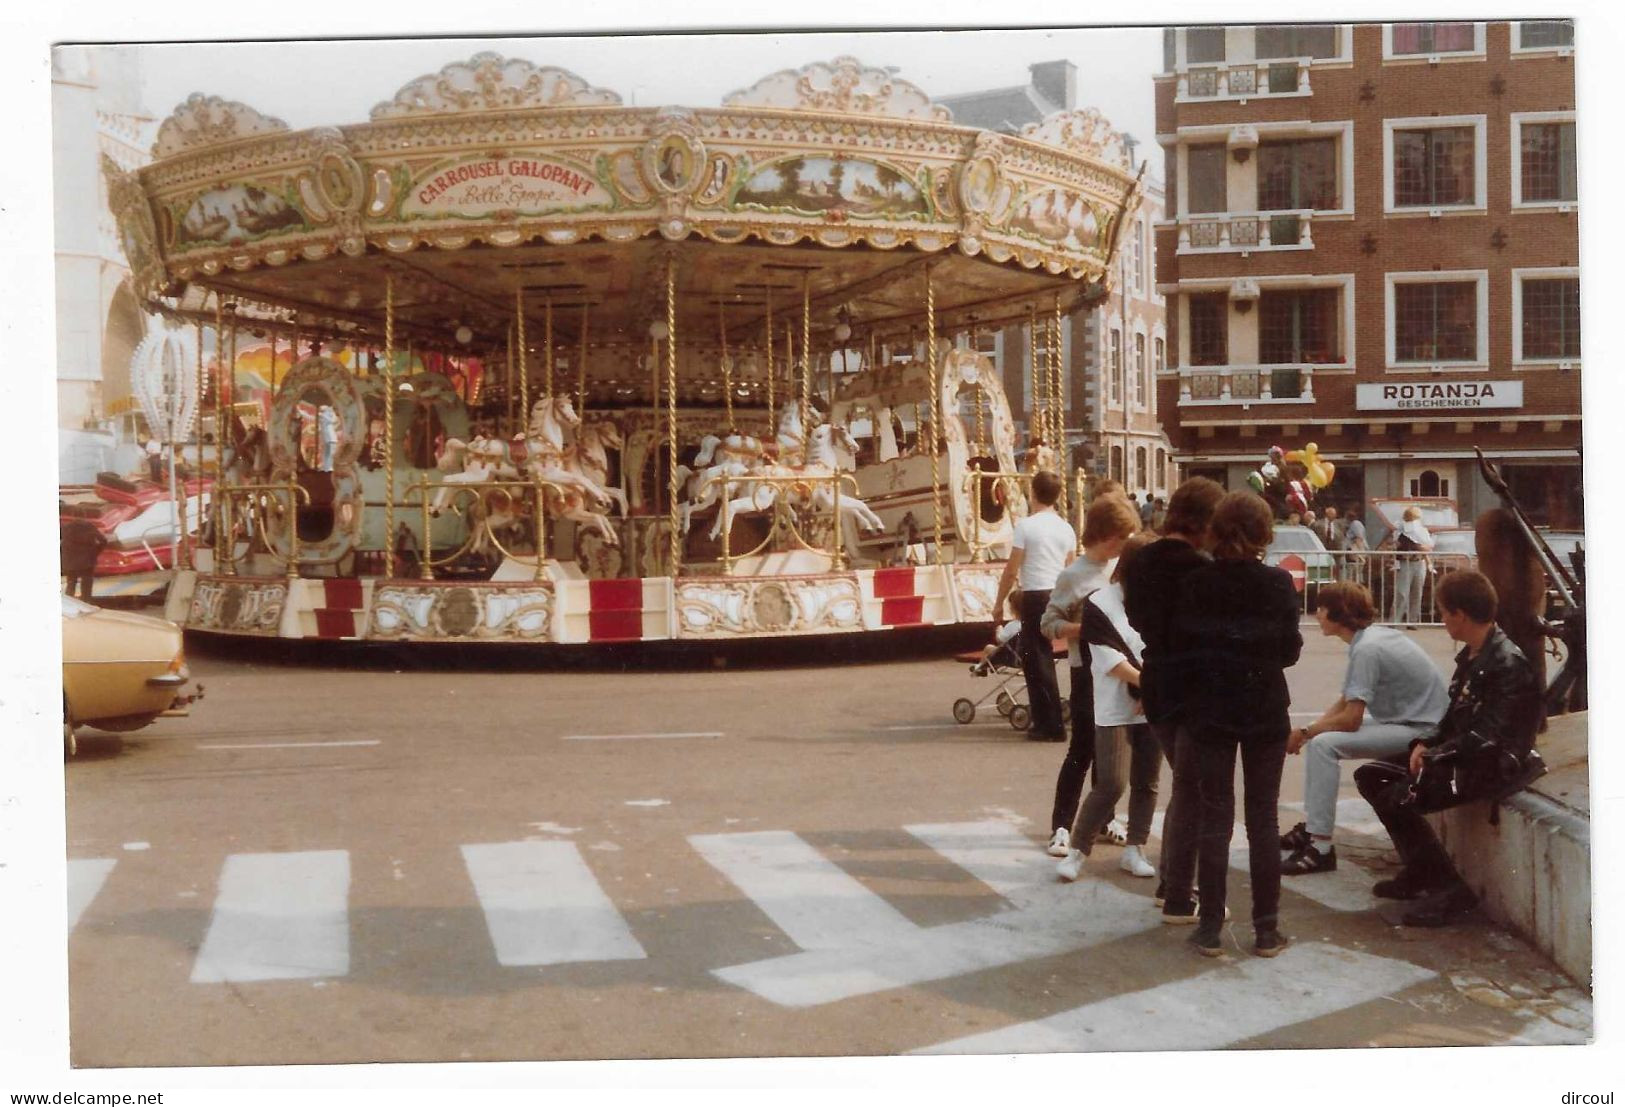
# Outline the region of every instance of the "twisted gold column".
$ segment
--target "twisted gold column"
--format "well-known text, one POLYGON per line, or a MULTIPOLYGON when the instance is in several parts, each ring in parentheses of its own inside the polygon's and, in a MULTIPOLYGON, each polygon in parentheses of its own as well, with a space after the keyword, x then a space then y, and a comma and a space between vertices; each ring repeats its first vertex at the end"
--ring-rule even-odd
POLYGON ((936 556, 939 564, 944 562, 944 553, 942 527, 944 507, 941 466, 941 448, 943 441, 941 395, 937 357, 935 297, 931 266, 926 267, 926 355, 928 362, 931 394, 930 399, 932 426, 930 447, 932 463, 933 527, 936 556))
POLYGON ((553 307, 550 298, 545 301, 544 329, 545 355, 544 359, 545 385, 544 395, 550 400, 554 395, 554 360, 553 307))
POLYGON ((775 368, 773 353, 774 337, 772 292, 770 286, 766 293, 766 362, 768 431, 769 441, 776 435, 777 426, 776 417, 775 368))
POLYGON ((803 273, 803 299, 802 324, 800 344, 801 370, 800 410, 803 438, 803 458, 806 458, 805 446, 810 437, 811 426, 810 401, 811 368, 810 347, 810 275, 803 273))
POLYGON ((589 304, 584 300, 582 306, 582 315, 577 383, 577 406, 578 412, 584 413, 586 409, 586 373, 588 342, 589 314, 589 304))
POLYGON ((385 542, 384 577, 391 580, 395 574, 395 460, 394 412, 396 396, 395 367, 395 330, 393 282, 392 275, 386 275, 385 329, 384 421, 386 489, 385 498, 385 542))
POLYGON ((516 289, 516 323, 518 343, 518 356, 520 411, 519 415, 521 431, 528 434, 531 416, 530 411, 528 373, 528 353, 525 321, 523 288, 516 289))
POLYGON ((681 551, 681 536, 679 532, 679 519, 677 459, 677 388, 676 338, 676 256, 668 253, 666 270, 667 384, 667 432, 669 540, 669 574, 674 580, 678 574, 681 551))

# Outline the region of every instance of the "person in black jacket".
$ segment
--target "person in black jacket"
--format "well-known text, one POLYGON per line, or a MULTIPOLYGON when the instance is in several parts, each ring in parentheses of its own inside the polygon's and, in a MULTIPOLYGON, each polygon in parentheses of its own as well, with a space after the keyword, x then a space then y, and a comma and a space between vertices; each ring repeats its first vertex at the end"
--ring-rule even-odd
POLYGON ((60 557, 62 574, 66 580, 66 594, 73 595, 76 590, 84 601, 92 602, 97 556, 108 544, 107 538, 87 519, 70 518, 60 524, 60 557))
POLYGON ((1188 923, 1196 921, 1191 885, 1195 867, 1195 824, 1187 795, 1191 785, 1180 768, 1176 753, 1184 728, 1180 693, 1187 650, 1173 633, 1179 583, 1186 575, 1208 563, 1202 549, 1208 544, 1209 520, 1225 492, 1217 482, 1197 476, 1182 483, 1170 497, 1162 538, 1141 550, 1123 575, 1124 609, 1129 623, 1145 643, 1141 676, 1142 701, 1150 728, 1171 768, 1170 794, 1164 818, 1158 868, 1160 881, 1154 901, 1168 923, 1188 923), (1183 884, 1172 883, 1175 857, 1185 859, 1177 869, 1183 884))
MULTIPOLYGON (((1221 954, 1221 927, 1226 915, 1226 873, 1235 810, 1234 775, 1239 750, 1244 786, 1244 816, 1249 848, 1256 954, 1271 958, 1289 943, 1279 930, 1280 856, 1276 824, 1280 786, 1289 731, 1289 696, 1284 670, 1297 662, 1302 648, 1298 602, 1290 576, 1284 570, 1263 565, 1260 560, 1274 533, 1269 504, 1249 490, 1228 493, 1215 508, 1210 525, 1214 562, 1191 572, 1182 582, 1174 622, 1175 637, 1188 644, 1189 659, 1183 671, 1182 701, 1188 733, 1176 749, 1196 794, 1199 903, 1199 924, 1191 942, 1206 956, 1221 954)), ((1169 876, 1170 887, 1185 885, 1184 860, 1177 858, 1169 876)), ((1170 898, 1164 911, 1191 909, 1170 898)))
POLYGON ((1424 815, 1483 798, 1495 799, 1516 788, 1538 758, 1531 753, 1543 714, 1543 695, 1531 663, 1495 623, 1499 599, 1489 579, 1477 572, 1459 571, 1446 574, 1436 586, 1436 602, 1446 631, 1465 647, 1458 653, 1449 693, 1449 707, 1435 734, 1414 741, 1404 764, 1379 760, 1358 768, 1354 781, 1389 832, 1404 866, 1398 877, 1377 883, 1372 892, 1381 898, 1423 901, 1403 916, 1405 926, 1445 926, 1471 911, 1476 902, 1424 815))

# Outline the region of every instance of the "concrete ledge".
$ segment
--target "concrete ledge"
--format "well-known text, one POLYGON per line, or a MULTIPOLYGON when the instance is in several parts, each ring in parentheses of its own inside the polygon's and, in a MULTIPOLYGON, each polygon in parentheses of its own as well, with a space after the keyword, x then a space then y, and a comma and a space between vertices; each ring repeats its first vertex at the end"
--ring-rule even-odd
POLYGON ((1481 801, 1429 817, 1465 879, 1477 894, 1486 913, 1521 934, 1589 991, 1592 967, 1587 714, 1579 713, 1552 720, 1537 744, 1551 771, 1531 788, 1501 803, 1498 826, 1490 824, 1489 805, 1481 801))

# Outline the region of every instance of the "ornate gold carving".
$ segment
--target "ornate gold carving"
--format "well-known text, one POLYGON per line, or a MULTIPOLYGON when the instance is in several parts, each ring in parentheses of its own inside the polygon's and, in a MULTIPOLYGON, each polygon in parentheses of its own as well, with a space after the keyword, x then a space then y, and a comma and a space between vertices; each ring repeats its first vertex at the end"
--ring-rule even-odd
POLYGON ((264 115, 241 103, 194 92, 160 125, 152 151, 155 160, 204 147, 217 145, 241 138, 287 132, 289 126, 280 119, 264 115))
POLYGON ((1122 136, 1098 109, 1091 107, 1054 113, 1040 122, 1027 125, 1021 132, 1021 137, 1053 147, 1057 147, 1088 158, 1100 160, 1126 168, 1130 168, 1130 155, 1122 136))
POLYGON ((282 612, 287 598, 287 584, 282 580, 270 581, 200 577, 196 584, 185 625, 199 629, 255 635, 275 635, 279 629, 282 612))
POLYGON ((690 579, 678 580, 675 599, 679 622, 679 638, 711 638, 860 631, 862 599, 856 576, 690 579))
POLYGON ((421 583, 393 582, 376 586, 369 611, 367 637, 379 639, 478 641, 541 641, 550 640, 554 593, 546 584, 513 585, 421 583))
POLYGON ((491 52, 480 52, 467 61, 449 64, 437 74, 422 76, 402 87, 392 100, 378 104, 371 110, 370 119, 379 120, 468 112, 587 106, 617 106, 622 102, 618 93, 593 86, 572 72, 558 67, 539 67, 522 59, 506 58, 491 52))
POLYGON ((864 66, 857 58, 842 55, 829 62, 815 62, 796 69, 781 70, 757 81, 751 87, 728 94, 722 103, 729 108, 754 106, 777 109, 901 117, 947 123, 953 120, 948 108, 935 104, 921 88, 882 69, 864 66))
POLYGON ((103 155, 101 165, 107 188, 110 208, 115 216, 127 262, 130 266, 134 288, 139 296, 147 298, 160 294, 167 282, 152 209, 135 173, 122 171, 111 158, 103 155))

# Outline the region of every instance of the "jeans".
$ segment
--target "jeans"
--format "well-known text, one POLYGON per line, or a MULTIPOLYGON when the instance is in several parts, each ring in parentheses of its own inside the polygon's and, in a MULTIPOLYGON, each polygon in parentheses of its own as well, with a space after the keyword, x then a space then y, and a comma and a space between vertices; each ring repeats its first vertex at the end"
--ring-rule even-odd
MULTIPOLYGON (((1211 731, 1183 736, 1177 753, 1190 770, 1197 813, 1197 878, 1200 888, 1200 920, 1204 927, 1218 927, 1224 920, 1230 843, 1235 817, 1234 777, 1238 750, 1240 755, 1244 792, 1244 820, 1248 844, 1254 930, 1261 933, 1277 929, 1281 872, 1277 821, 1280 784, 1285 756, 1286 734, 1273 738, 1248 737, 1245 741, 1211 731)), ((1168 903, 1174 904, 1173 887, 1170 882, 1168 903)))
POLYGON ((1158 874, 1167 901, 1177 903, 1188 903, 1192 896, 1196 862, 1196 835, 1194 782, 1191 775, 1195 764, 1187 757, 1181 761, 1181 749, 1190 745, 1189 731, 1182 722, 1170 721, 1148 724, 1171 770, 1170 797, 1165 811, 1158 874))
POLYGON ((1072 831, 1073 846, 1089 854, 1095 830, 1109 819, 1127 786, 1129 793, 1127 845, 1140 846, 1146 843, 1156 806, 1158 780, 1162 757, 1161 750, 1148 724, 1140 724, 1095 727, 1094 785, 1084 801, 1072 831))
POLYGON ((1392 622, 1400 624, 1413 624, 1421 621, 1423 585, 1427 567, 1424 559, 1418 556, 1402 556, 1397 559, 1395 592, 1392 622))
POLYGON ((1075 666, 1070 668, 1071 736, 1069 746, 1058 775, 1050 824, 1051 830, 1071 826, 1076 816, 1084 782, 1095 756, 1095 730, 1093 722, 1093 685, 1089 668, 1075 666))
MULTIPOLYGON (((1416 804, 1408 802, 1412 780, 1407 766, 1388 761, 1376 761, 1359 767, 1355 773, 1355 781, 1360 793, 1371 805, 1388 832, 1403 863, 1405 878, 1419 886, 1434 889, 1461 888, 1465 885, 1434 830, 1416 804)), ((1445 808, 1434 806, 1427 810, 1441 810, 1445 808)))
POLYGON ((1040 630, 1040 621, 1051 594, 1050 589, 1021 592, 1021 613, 1023 648, 1022 658, 1031 714, 1030 736, 1039 739, 1060 741, 1064 736, 1062 710, 1051 642, 1040 630))
POLYGON ((1388 758, 1407 752, 1413 740, 1428 733, 1432 728, 1425 724, 1382 724, 1366 719, 1356 732, 1325 732, 1310 739, 1302 749, 1305 765, 1305 812, 1307 828, 1311 835, 1330 837, 1334 829, 1337 796, 1339 789, 1341 760, 1350 759, 1366 760, 1388 758))

